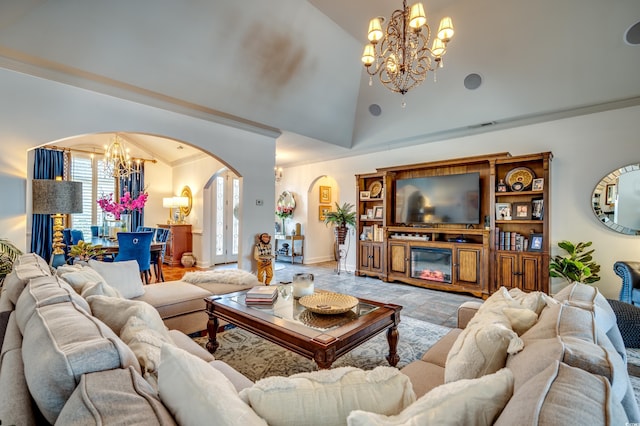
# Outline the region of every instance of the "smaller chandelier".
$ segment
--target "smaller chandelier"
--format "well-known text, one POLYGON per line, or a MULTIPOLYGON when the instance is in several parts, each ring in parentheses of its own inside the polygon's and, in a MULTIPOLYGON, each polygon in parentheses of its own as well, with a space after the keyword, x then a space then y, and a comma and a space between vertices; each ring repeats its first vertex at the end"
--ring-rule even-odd
POLYGON ((117 135, 115 135, 110 144, 104 146, 105 150, 104 157, 104 171, 107 176, 112 176, 115 178, 126 178, 133 174, 138 173, 140 168, 135 166, 139 164, 140 160, 135 160, 135 164, 129 153, 129 149, 124 146, 124 140, 117 135))
POLYGON ((385 87, 394 92, 404 94, 424 81, 429 71, 434 72, 434 81, 436 67, 443 67, 442 57, 446 52, 446 46, 453 36, 454 32, 452 21, 450 17, 446 17, 441 20, 438 31, 431 48, 428 47, 431 36, 431 32, 422 3, 418 2, 409 8, 405 0, 403 0, 403 10, 394 10, 384 33, 382 29, 383 17, 372 18, 369 24, 368 38, 370 43, 365 46, 362 61, 370 77, 369 85, 372 85, 372 77, 377 74, 381 82, 385 87))

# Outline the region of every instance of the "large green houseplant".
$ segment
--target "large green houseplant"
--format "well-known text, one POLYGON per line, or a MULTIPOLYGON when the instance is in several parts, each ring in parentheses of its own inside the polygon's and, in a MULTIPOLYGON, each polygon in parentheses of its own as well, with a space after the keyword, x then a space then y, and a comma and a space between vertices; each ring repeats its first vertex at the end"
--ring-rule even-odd
POLYGON ((339 244, 344 244, 347 233, 347 226, 355 227, 356 223, 356 212, 353 210, 355 206, 352 204, 345 202, 341 207, 336 201, 336 210, 326 213, 324 221, 325 225, 335 225, 335 230, 336 238, 339 244))
POLYGON ((95 259, 102 260, 105 253, 105 251, 100 244, 94 245, 92 243, 81 240, 76 244, 71 246, 69 250, 68 256, 75 260, 83 261, 87 261, 91 259, 95 259))
POLYGON ((565 240, 558 242, 558 246, 568 253, 565 255, 557 255, 552 258, 549 265, 550 276, 566 279, 569 283, 578 282, 586 284, 591 284, 600 280, 598 273, 600 270, 600 265, 593 261, 592 253, 593 249, 586 251, 586 249, 592 245, 592 241, 586 242, 580 242, 576 244, 565 240))
POLYGON ((0 286, 4 278, 4 277, 10 273, 14 262, 22 253, 9 239, 0 238, 0 286))

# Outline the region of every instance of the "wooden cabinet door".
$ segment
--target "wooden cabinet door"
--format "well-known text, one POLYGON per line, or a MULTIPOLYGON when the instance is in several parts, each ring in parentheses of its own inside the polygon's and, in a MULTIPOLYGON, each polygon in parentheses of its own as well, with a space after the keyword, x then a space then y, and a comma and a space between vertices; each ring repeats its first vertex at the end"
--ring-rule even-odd
POLYGON ((383 266, 383 248, 382 244, 378 243, 372 243, 370 249, 370 267, 373 272, 378 272, 382 273, 384 269, 383 266))
POLYGON ((499 252, 496 257, 496 287, 494 291, 503 286, 507 288, 514 288, 518 287, 518 255, 514 252, 499 252))
POLYGON ((481 250, 476 248, 471 248, 457 247, 455 251, 456 255, 455 262, 457 267, 456 274, 456 278, 454 284, 472 284, 477 285, 481 283, 480 262, 481 254, 481 250))
POLYGON ((542 259, 540 255, 536 254, 532 254, 522 253, 521 256, 520 274, 521 280, 521 289, 524 291, 545 291, 541 288, 542 282, 541 283, 542 272, 542 259))
POLYGON ((369 271, 371 268, 372 259, 371 258, 371 244, 366 242, 360 242, 359 260, 358 269, 365 271, 369 271))
POLYGON ((390 262, 389 267, 391 273, 394 273, 407 275, 408 273, 407 265, 408 261, 408 246, 403 243, 389 243, 389 252, 390 262))

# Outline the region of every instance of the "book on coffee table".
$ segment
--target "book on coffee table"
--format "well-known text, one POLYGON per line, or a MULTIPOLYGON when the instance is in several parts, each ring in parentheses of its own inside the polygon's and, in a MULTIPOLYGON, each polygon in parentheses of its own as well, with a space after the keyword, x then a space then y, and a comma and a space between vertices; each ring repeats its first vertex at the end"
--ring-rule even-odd
POLYGON ((245 298, 245 304, 272 304, 277 297, 277 287, 263 286, 256 286, 246 292, 245 298))

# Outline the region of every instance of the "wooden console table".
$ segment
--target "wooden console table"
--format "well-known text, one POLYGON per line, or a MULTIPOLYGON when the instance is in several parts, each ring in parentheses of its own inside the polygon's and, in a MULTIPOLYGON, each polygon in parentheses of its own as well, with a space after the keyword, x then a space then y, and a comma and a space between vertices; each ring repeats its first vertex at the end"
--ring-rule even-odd
POLYGON ((279 256, 286 256, 291 258, 291 263, 293 264, 296 257, 300 257, 300 263, 303 263, 304 259, 304 235, 289 235, 275 234, 275 258, 277 261, 279 256), (281 246, 280 242, 288 242, 289 246, 284 253, 284 247, 279 247, 281 246), (299 250, 296 250, 296 241, 300 241, 298 245, 299 250))

